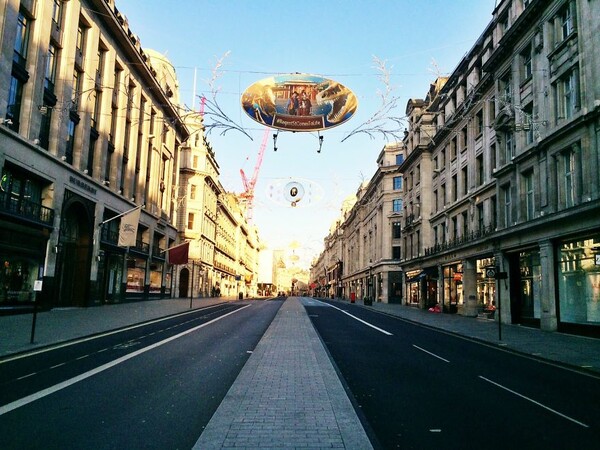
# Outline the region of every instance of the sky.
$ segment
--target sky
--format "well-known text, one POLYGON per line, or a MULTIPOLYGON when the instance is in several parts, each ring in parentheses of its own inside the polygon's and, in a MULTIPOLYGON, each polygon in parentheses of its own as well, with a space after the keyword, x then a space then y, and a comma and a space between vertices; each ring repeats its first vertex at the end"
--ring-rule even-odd
MULTIPOLYGON (((218 78, 213 82, 216 102, 227 117, 251 137, 234 128, 223 133, 215 129, 207 135, 220 167, 220 181, 226 190, 238 193, 244 191, 240 169, 251 179, 266 129, 246 116, 241 106, 241 94, 256 81, 280 74, 307 73, 337 81, 351 90, 358 99, 358 108, 354 116, 344 124, 322 132, 323 140, 320 154, 318 134, 306 132, 279 132, 275 152, 272 136, 276 130, 270 129, 256 184, 252 223, 258 227, 261 240, 269 249, 282 249, 295 256, 294 263, 308 268, 312 258, 318 255, 332 224, 340 215, 342 203, 377 172, 376 158, 392 136, 370 136, 363 132, 366 122, 382 108, 384 94, 393 107, 388 116, 403 117, 409 98, 424 98, 435 77, 449 75, 472 47, 490 21, 497 0, 344 0, 265 1, 261 0, 116 0, 116 6, 127 18, 131 30, 140 37, 142 47, 160 52, 168 58, 175 68, 179 82, 181 102, 191 109, 199 110, 201 96, 212 98, 210 81, 215 73, 218 78), (283 192, 288 183, 304 188, 303 198, 294 207, 283 192), (386 83, 381 74, 389 75, 386 83)), ((400 129, 391 122, 382 121, 382 127, 400 129)))

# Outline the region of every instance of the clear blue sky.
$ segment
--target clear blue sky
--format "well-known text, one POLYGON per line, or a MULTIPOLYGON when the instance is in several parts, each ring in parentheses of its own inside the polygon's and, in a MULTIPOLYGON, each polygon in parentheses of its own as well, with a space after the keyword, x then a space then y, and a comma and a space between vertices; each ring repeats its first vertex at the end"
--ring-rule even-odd
POLYGON ((318 140, 315 134, 281 132, 278 138, 278 151, 274 152, 271 137, 268 142, 255 191, 254 224, 258 226, 262 240, 272 248, 290 249, 290 243, 297 240, 302 247, 292 250, 301 257, 299 264, 308 266, 311 257, 320 252, 323 239, 339 213, 343 199, 355 192, 363 180, 369 180, 376 170, 376 158, 386 142, 382 136, 372 139, 364 134, 357 134, 341 142, 350 132, 368 119, 382 105, 378 92, 385 89, 374 63, 374 57, 384 61, 390 73, 394 96, 399 98, 394 115, 403 116, 409 98, 423 98, 435 76, 450 74, 490 21, 497 0, 319 0, 290 1, 236 0, 116 0, 117 8, 126 15, 133 32, 139 35, 142 45, 165 54, 175 67, 179 79, 182 102, 189 106, 200 106, 194 95, 208 95, 208 81, 218 60, 225 56, 217 84, 220 88, 217 100, 228 116, 254 137, 252 141, 238 131, 229 131, 223 137, 216 131, 208 135, 221 169, 221 182, 228 191, 242 192, 240 168, 250 177, 253 171, 264 130, 245 115, 240 105, 241 93, 254 82, 276 74, 298 72, 315 74, 341 82, 355 93, 359 101, 358 112, 347 123, 323 133, 324 139, 321 153, 317 154, 318 140), (295 208, 271 193, 289 182, 299 182, 314 194, 309 194, 295 208))

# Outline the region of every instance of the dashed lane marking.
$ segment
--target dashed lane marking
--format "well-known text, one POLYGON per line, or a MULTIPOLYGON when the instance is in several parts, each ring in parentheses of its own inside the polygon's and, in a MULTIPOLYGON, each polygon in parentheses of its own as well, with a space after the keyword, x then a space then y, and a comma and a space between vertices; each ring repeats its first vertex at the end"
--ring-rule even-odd
MULTIPOLYGON (((0 416, 63 389, 88 378, 144 353, 205 327, 251 306, 251 303, 238 309, 218 317, 212 320, 155 343, 109 362, 89 371, 45 389, 2 406, 0 406, 0 416)), ((20 378, 21 379, 35 375, 35 372, 20 378)))

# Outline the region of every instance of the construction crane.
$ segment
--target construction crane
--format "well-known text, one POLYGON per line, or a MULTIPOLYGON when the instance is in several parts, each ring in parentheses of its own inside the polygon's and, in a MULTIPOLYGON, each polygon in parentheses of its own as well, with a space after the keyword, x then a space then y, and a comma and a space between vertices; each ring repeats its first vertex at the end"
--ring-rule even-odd
POLYGON ((240 174, 242 179, 244 190, 238 197, 246 204, 246 219, 251 222, 252 218, 252 213, 254 198, 254 191, 260 169, 268 140, 270 128, 266 128, 264 132, 263 139, 259 151, 253 174, 251 179, 248 179, 242 169, 240 169, 240 174))

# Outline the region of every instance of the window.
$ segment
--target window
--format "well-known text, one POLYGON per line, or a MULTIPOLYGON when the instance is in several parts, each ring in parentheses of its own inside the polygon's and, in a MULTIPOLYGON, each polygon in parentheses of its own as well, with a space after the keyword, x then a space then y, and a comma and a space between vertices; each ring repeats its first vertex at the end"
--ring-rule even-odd
POLYGON ((402 188, 402 177, 400 176, 398 176, 393 178, 393 189, 396 190, 401 190, 402 188))
POLYGON ((90 94, 90 101, 92 105, 91 118, 91 127, 98 130, 99 124, 100 112, 102 93, 103 92, 93 89, 90 94))
POLYGON ((492 230, 496 230, 497 226, 497 201, 496 196, 492 196, 490 199, 490 227, 492 230))
POLYGON ((462 213, 462 225, 463 227, 462 232, 462 236, 463 238, 467 238, 469 234, 469 227, 468 214, 466 211, 462 213))
POLYGON ((523 174, 523 186, 525 205, 524 204, 525 212, 525 220, 531 220, 534 218, 535 208, 534 185, 533 174, 533 170, 523 174))
POLYGON ((467 195, 469 190, 468 187, 469 187, 468 178, 468 166, 466 166, 462 169, 461 173, 462 183, 462 195, 463 197, 467 195))
POLYGON ((450 160, 452 161, 456 159, 457 155, 457 138, 456 136, 451 140, 450 145, 450 160))
MULTIPOLYGON (((80 23, 77 30, 76 47, 77 56, 81 58, 83 57, 85 48, 86 33, 87 29, 81 24, 80 23)), ((83 61, 80 62, 83 63, 83 61)))
POLYGON ((573 1, 568 1, 565 5, 559 12, 556 18, 557 32, 557 43, 561 42, 568 38, 575 30, 575 16, 574 11, 575 5, 573 1))
POLYGON ((457 201, 458 197, 458 184, 457 175, 453 175, 452 178, 452 200, 453 202, 457 201))
POLYGON ((504 201, 504 227, 510 227, 512 224, 512 216, 511 212, 512 210, 512 205, 511 190, 510 185, 506 185, 506 186, 502 188, 502 193, 504 201))
POLYGON ((190 185, 190 199, 192 200, 196 199, 196 185, 192 185, 194 184, 190 185))
POLYGON ((523 82, 529 79, 532 75, 532 47, 530 42, 526 47, 520 54, 521 64, 521 81, 523 82))
POLYGON ((51 124, 52 108, 47 107, 42 113, 39 138, 40 142, 39 146, 45 149, 48 150, 49 146, 50 124, 51 124))
POLYGON ((53 0, 53 5, 52 20, 55 27, 60 28, 62 21, 62 6, 63 0, 53 0))
POLYGON ((501 109, 508 104, 512 104, 512 79, 509 73, 500 79, 499 88, 499 92, 500 96, 499 100, 501 109))
POLYGON ((86 169, 88 171, 88 175, 91 176, 93 175, 93 172, 95 153, 97 145, 97 138, 94 136, 90 136, 90 139, 88 149, 88 153, 86 169))
POLYGON ((434 208, 434 212, 436 212, 439 210, 439 206, 438 191, 436 190, 433 191, 434 208))
POLYGON ((398 213, 402 212, 403 204, 402 199, 393 199, 392 207, 392 211, 398 213))
POLYGON ((401 237, 401 223, 399 222, 393 222, 392 225, 392 237, 395 239, 397 239, 401 237))
POLYGON ((49 46, 48 52, 46 56, 46 64, 44 85, 45 89, 51 93, 54 93, 54 86, 56 81, 58 50, 56 46, 52 42, 49 46))
POLYGON ((66 160, 69 164, 73 164, 73 154, 74 148, 75 132, 77 124, 76 120, 71 117, 67 124, 67 139, 65 153, 66 160))
POLYGON ((477 186, 483 185, 484 181, 484 158, 482 153, 481 155, 477 156, 476 159, 477 181, 476 179, 477 186))
POLYGON ((507 131, 504 135, 504 157, 505 163, 509 163, 515 155, 514 151, 515 149, 513 131, 507 131))
POLYGON ((457 239, 459 237, 458 234, 458 221, 457 216, 454 216, 452 219, 452 237, 453 239, 457 239))
POLYGON ((8 97, 8 103, 7 107, 6 118, 12 122, 12 125, 9 125, 13 131, 18 131, 19 127, 20 113, 22 102, 23 87, 24 83, 18 78, 12 75, 10 82, 8 97))
POLYGON ((574 204, 574 195, 575 191, 574 186, 575 178, 574 174, 575 170, 574 155, 576 154, 572 151, 563 154, 564 178, 564 189, 565 207, 572 207, 574 204))
POLYGON ((532 144, 534 140, 534 134, 533 111, 533 101, 523 107, 522 116, 522 125, 525 136, 525 144, 528 145, 532 144))
POLYGON ((13 61, 20 65, 24 67, 27 56, 29 40, 29 21, 22 11, 20 11, 18 16, 17 23, 17 30, 15 42, 14 47, 14 52, 13 61))
POLYGON ((396 165, 401 165, 403 163, 404 159, 404 155, 402 154, 397 154, 396 157, 396 165))
POLYGON ((579 90, 578 69, 574 68, 564 75, 557 81, 555 90, 556 94, 556 101, 557 109, 556 114, 559 119, 568 119, 572 118, 575 112, 579 107, 579 90))
POLYGON ((446 153, 445 148, 442 148, 440 152, 439 162, 439 166, 438 167, 440 170, 444 168, 446 163, 446 153))
POLYGON ((480 110, 476 115, 476 126, 477 136, 481 136, 483 134, 484 124, 483 110, 480 110))
POLYGON ((481 233, 484 231, 485 227, 484 218, 484 214, 483 203, 480 203, 476 205, 478 228, 479 232, 481 233))
POLYGON ((446 204, 446 185, 444 184, 442 184, 440 188, 440 204, 443 206, 447 205, 446 204))
POLYGON ((187 228, 189 229, 193 229, 194 227, 194 213, 188 213, 188 221, 187 228))
POLYGON ((75 112, 78 108, 80 100, 82 93, 82 87, 83 73, 82 73, 75 69, 73 73, 73 85, 71 99, 71 110, 75 112))
POLYGON ((392 259, 396 260, 400 260, 401 258, 401 247, 399 246, 392 246, 392 259))
POLYGON ((467 138, 467 126, 463 127, 460 133, 460 138, 461 152, 467 150, 468 143, 467 138))

